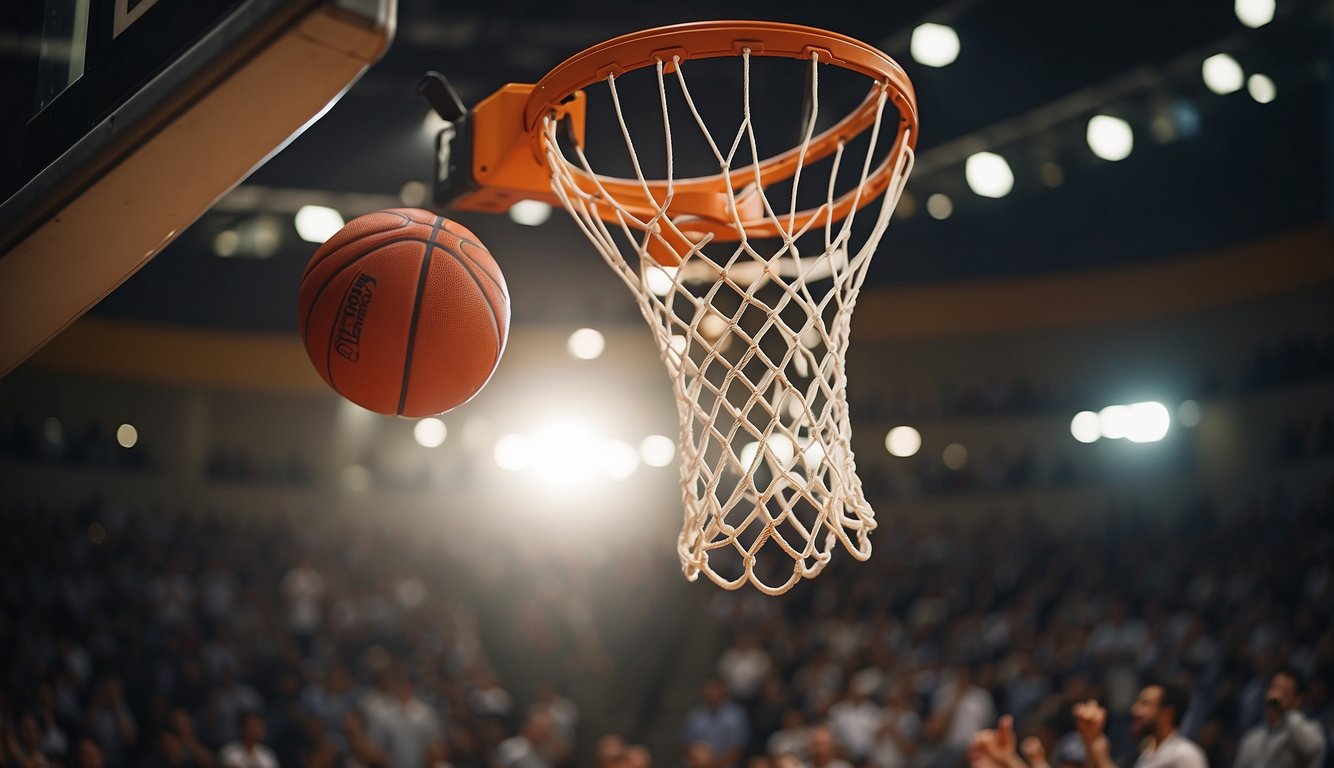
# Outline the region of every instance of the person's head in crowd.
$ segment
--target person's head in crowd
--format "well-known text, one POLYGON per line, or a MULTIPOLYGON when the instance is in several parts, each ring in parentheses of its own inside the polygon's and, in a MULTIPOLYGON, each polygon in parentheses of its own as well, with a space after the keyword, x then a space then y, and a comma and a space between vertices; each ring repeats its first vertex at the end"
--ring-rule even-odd
POLYGON ((716 710, 720 708, 726 699, 727 692, 726 687, 721 679, 714 677, 708 679, 704 684, 702 690, 702 698, 706 707, 711 710, 716 710))
POLYGON ((609 768, 615 765, 626 750, 626 743, 621 736, 614 734, 608 734, 599 738, 595 747, 595 765, 599 768, 609 768))
POLYGON ((40 750, 41 729, 36 717, 30 714, 26 714, 19 719, 17 727, 19 744, 25 753, 32 754, 40 750))
POLYGON ((545 707, 538 706, 531 709, 525 722, 522 731, 524 738, 531 744, 539 745, 549 741, 554 731, 554 723, 548 711, 545 707))
POLYGON ((1166 736, 1178 727, 1189 705, 1189 693, 1179 685, 1163 681, 1155 681, 1144 687, 1131 707, 1131 730, 1137 737, 1158 736, 1166 736))
POLYGON ((159 732, 158 743, 158 750, 163 760, 167 765, 176 766, 182 762, 185 752, 184 744, 181 737, 172 726, 166 726, 159 732))
POLYGON ((103 749, 93 738, 84 737, 79 740, 77 748, 75 768, 104 768, 105 763, 103 749))
POLYGON ((636 744, 630 746, 625 750, 623 762, 626 768, 651 768, 652 763, 651 754, 645 746, 636 744))
POLYGON ((266 722, 262 714, 256 711, 245 711, 240 716, 240 738, 243 744, 250 746, 261 744, 266 736, 266 722))
POLYGON ((765 755, 756 755, 748 759, 744 768, 774 768, 774 761, 765 755))
POLYGON ((823 766, 837 759, 837 746, 831 729, 823 724, 811 728, 809 736, 809 750, 812 766, 823 766))
POLYGON ((1278 668, 1271 677, 1265 695, 1266 714, 1272 720, 1276 720, 1286 713, 1300 708, 1305 694, 1305 686, 1301 674, 1291 667, 1285 666, 1278 668))
POLYGON ((715 755, 712 746, 705 742, 693 742, 686 747, 685 764, 687 768, 715 768, 715 755))

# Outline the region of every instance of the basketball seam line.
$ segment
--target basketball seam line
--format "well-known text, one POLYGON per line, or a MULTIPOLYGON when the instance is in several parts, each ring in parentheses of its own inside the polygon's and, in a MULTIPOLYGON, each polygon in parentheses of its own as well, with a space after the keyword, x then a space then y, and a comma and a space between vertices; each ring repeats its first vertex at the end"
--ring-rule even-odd
POLYGON ((449 254, 464 268, 465 273, 471 278, 478 289, 479 295, 491 316, 496 333, 497 349, 497 359, 503 351, 505 344, 505 334, 501 331, 499 318, 486 290, 482 285, 474 270, 487 274, 484 269, 462 253, 462 248, 457 254, 447 246, 440 246, 449 254))
POLYGON ((396 410, 396 415, 402 415, 408 392, 413 355, 422 299, 424 294, 433 248, 444 247, 435 241, 444 220, 444 216, 437 216, 430 235, 430 241, 425 246, 407 339, 407 343, 399 401, 396 410))
POLYGON ((465 260, 477 268, 481 273, 487 277, 494 287, 507 294, 507 290, 498 279, 482 266, 478 259, 468 253, 461 247, 465 244, 472 245, 485 252, 489 252, 487 248, 480 243, 475 241, 459 237, 459 244, 458 253, 454 255, 456 259, 465 260))
MULTIPOLYGON (((367 236, 391 232, 397 229, 401 229, 412 223, 421 223, 402 215, 391 211, 383 211, 400 217, 404 220, 399 226, 391 229, 378 230, 359 236, 340 246, 317 260, 312 259, 307 265, 303 273, 303 279, 321 264, 347 248, 358 243, 367 236)), ((400 240, 393 240, 376 247, 391 244, 400 240)))

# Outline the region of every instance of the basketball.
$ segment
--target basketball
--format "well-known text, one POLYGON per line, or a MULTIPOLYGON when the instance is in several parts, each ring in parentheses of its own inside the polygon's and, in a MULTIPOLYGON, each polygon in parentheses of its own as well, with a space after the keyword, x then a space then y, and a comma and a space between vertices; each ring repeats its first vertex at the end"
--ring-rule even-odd
POLYGON ((494 258, 470 230, 444 217, 419 209, 389 209, 368 214, 350 221, 319 248, 306 266, 299 290, 298 321, 307 354, 322 378, 343 397, 369 410, 388 415, 419 417, 446 412, 468 401, 481 390, 496 369, 507 341, 510 301, 504 278, 494 258))

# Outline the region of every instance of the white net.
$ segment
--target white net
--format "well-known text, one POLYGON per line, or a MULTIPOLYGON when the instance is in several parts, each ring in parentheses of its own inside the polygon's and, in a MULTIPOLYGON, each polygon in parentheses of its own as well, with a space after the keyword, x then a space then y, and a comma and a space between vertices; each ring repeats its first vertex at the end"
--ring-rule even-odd
POLYGON ((838 543, 859 561, 869 558, 875 518, 856 473, 846 392, 846 362, 851 316, 871 258, 901 194, 913 160, 906 129, 881 137, 888 84, 875 82, 868 98, 875 112, 857 146, 866 145, 864 160, 847 160, 844 150, 854 137, 839 141, 822 174, 801 175, 819 116, 819 59, 810 59, 806 98, 808 107, 795 174, 777 193, 762 182, 758 162, 738 162, 747 155, 758 160, 756 130, 751 108, 751 51, 739 57, 742 70, 741 125, 720 144, 702 119, 679 59, 655 64, 665 143, 666 184, 650 187, 623 112, 615 74, 606 76, 612 108, 634 171, 635 202, 618 201, 595 172, 581 146, 563 147, 558 135, 559 117, 548 116, 543 127, 553 189, 593 244, 636 296, 671 379, 681 421, 681 474, 685 510, 678 550, 687 579, 703 574, 729 590, 748 582, 767 594, 780 594, 824 569, 838 543), (726 178, 726 209, 740 240, 726 241, 703 231, 696 217, 673 214, 673 128, 669 101, 685 107, 688 129, 699 130, 726 178), (854 235, 854 218, 873 168, 889 171, 887 190, 868 230, 854 235), (820 183, 821 205, 798 213, 799 186, 820 183), (849 193, 855 200, 844 219, 836 213, 836 200, 849 193), (762 240, 747 235, 761 225, 778 236, 762 240))

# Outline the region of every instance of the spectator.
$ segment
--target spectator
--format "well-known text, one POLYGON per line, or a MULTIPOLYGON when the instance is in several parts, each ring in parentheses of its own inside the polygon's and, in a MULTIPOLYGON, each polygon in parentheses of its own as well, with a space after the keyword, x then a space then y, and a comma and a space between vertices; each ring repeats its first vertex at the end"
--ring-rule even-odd
POLYGON ((1318 768, 1323 765, 1326 750, 1325 735, 1319 723, 1304 716, 1301 707, 1304 692, 1301 678, 1297 672, 1289 668, 1280 668, 1272 677, 1265 695, 1265 721, 1249 730, 1243 738, 1234 768, 1318 768))
POLYGON ((242 714, 239 726, 240 740, 224 746, 219 755, 219 764, 221 768, 279 768, 279 763, 273 751, 263 744, 266 733, 266 725, 263 715, 257 712, 247 712, 242 714))
POLYGON ((722 655, 718 663, 718 673, 725 683, 731 696, 740 702, 751 703, 757 698, 770 670, 770 656, 758 643, 751 632, 741 632, 738 637, 736 644, 722 655))
POLYGON ((882 716, 870 762, 876 768, 907 768, 917 751, 917 742, 921 729, 921 721, 910 700, 907 686, 900 683, 892 686, 882 716))
POLYGON ((862 763, 871 752, 882 724, 882 713, 880 708, 864 694, 860 686, 854 683, 848 686, 846 697, 829 708, 828 724, 837 744, 848 759, 855 763, 862 763))
POLYGON ((749 739, 749 725, 746 713, 740 706, 727 698, 726 687, 720 679, 712 678, 705 683, 702 693, 703 703, 688 713, 685 723, 683 740, 689 757, 691 749, 701 743, 708 746, 717 768, 734 768, 740 764, 742 753, 749 739))
POLYGON ((785 711, 782 718, 782 728, 770 735, 766 742, 766 750, 769 756, 775 758, 785 755, 792 755, 804 762, 809 756, 809 731, 802 710, 793 706, 785 711))
POLYGON ((954 670, 953 679, 938 688, 933 699, 932 716, 945 725, 942 744, 950 762, 957 762, 967 753, 974 735, 996 719, 994 700, 989 691, 975 684, 972 669, 964 665, 954 670))
POLYGON ((558 731, 550 714, 544 708, 538 707, 531 711, 520 733, 502 742, 496 750, 494 765, 498 768, 553 768, 567 762, 570 756, 570 748, 558 731))
POLYGON ((827 726, 816 726, 811 729, 810 736, 810 760, 809 765, 813 768, 851 768, 850 764, 839 757, 837 747, 833 733, 827 726))
POLYGON ((377 703, 368 713, 367 737, 385 756, 388 768, 426 768, 428 750, 436 743, 443 741, 444 734, 440 718, 432 706, 418 698, 411 680, 402 670, 396 670, 390 675, 389 695, 378 698, 377 703))
POLYGON ((135 719, 126 703, 124 687, 119 677, 111 676, 99 680, 93 702, 85 718, 85 725, 89 734, 95 738, 99 748, 99 760, 104 761, 109 768, 120 768, 124 763, 126 752, 134 747, 137 741, 137 727, 135 719))
MULTIPOLYGON (((1178 732, 1178 726, 1188 705, 1189 693, 1174 684, 1162 683, 1149 685, 1142 689, 1131 709, 1131 729, 1133 734, 1141 739, 1141 751, 1135 764, 1136 768, 1207 768, 1208 764, 1203 752, 1197 745, 1178 732)), ((1076 706, 1075 718, 1080 736, 1086 747, 1088 764, 1093 768, 1115 768, 1108 741, 1104 734, 1107 718, 1107 711, 1095 701, 1089 701, 1076 706)))

